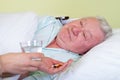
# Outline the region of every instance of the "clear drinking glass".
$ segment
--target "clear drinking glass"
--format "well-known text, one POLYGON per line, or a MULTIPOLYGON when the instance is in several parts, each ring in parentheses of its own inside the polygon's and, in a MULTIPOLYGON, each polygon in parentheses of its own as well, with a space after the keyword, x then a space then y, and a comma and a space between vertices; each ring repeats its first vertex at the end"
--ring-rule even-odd
POLYGON ((42 52, 42 41, 32 40, 34 41, 26 41, 20 42, 20 45, 22 52, 28 53, 33 52, 42 52))

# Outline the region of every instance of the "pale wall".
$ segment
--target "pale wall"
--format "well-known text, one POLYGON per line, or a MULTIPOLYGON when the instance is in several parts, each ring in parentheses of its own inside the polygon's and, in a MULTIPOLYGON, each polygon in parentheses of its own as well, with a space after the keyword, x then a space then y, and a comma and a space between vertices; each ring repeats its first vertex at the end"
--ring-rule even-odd
POLYGON ((120 0, 0 0, 0 12, 14 12, 33 11, 39 14, 40 15, 47 15, 58 16, 62 16, 67 15, 73 18, 77 17, 92 16, 104 16, 108 21, 112 27, 120 27, 120 8, 119 10, 120 6, 120 0))

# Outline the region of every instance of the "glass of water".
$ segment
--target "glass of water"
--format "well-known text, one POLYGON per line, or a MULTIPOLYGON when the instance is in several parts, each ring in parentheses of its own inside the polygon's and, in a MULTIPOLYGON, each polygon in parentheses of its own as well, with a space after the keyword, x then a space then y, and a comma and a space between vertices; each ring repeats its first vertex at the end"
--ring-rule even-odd
POLYGON ((42 52, 42 41, 32 40, 34 41, 26 41, 20 42, 20 45, 22 52, 28 53, 35 52, 42 52))

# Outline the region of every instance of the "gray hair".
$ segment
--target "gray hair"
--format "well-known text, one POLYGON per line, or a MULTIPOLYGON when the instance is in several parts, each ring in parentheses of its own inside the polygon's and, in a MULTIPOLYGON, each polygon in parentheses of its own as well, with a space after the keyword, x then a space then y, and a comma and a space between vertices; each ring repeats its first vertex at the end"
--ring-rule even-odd
POLYGON ((108 23, 106 19, 100 16, 95 17, 100 21, 101 27, 105 34, 105 39, 106 39, 112 35, 112 29, 110 25, 108 23))

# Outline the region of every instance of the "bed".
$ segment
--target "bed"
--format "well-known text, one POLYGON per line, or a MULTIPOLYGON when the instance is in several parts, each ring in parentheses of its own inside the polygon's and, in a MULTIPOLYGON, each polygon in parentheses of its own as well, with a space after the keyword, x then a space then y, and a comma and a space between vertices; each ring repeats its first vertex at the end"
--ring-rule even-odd
MULTIPOLYGON (((100 44, 96 46, 89 51, 77 62, 71 72, 67 73, 67 74, 65 73, 61 74, 57 80, 120 80, 120 68, 119 70, 120 64, 120 50, 119 52, 120 46, 120 30, 119 28, 115 29, 113 27, 113 35, 107 39, 107 40, 100 44)), ((32 12, 23 12, 19 13, 3 14, 0 14, 0 54, 2 55, 3 53, 12 52, 19 52, 21 51, 20 47, 18 43, 21 41, 31 40, 36 29, 38 22, 39 17, 36 13, 32 12), (28 36, 29 35, 31 36, 28 36)), ((56 17, 56 19, 59 19, 64 24, 70 21, 69 17, 56 17)), ((20 76, 18 75, 15 76, 2 79, 5 80, 18 80, 16 79, 20 76)))

